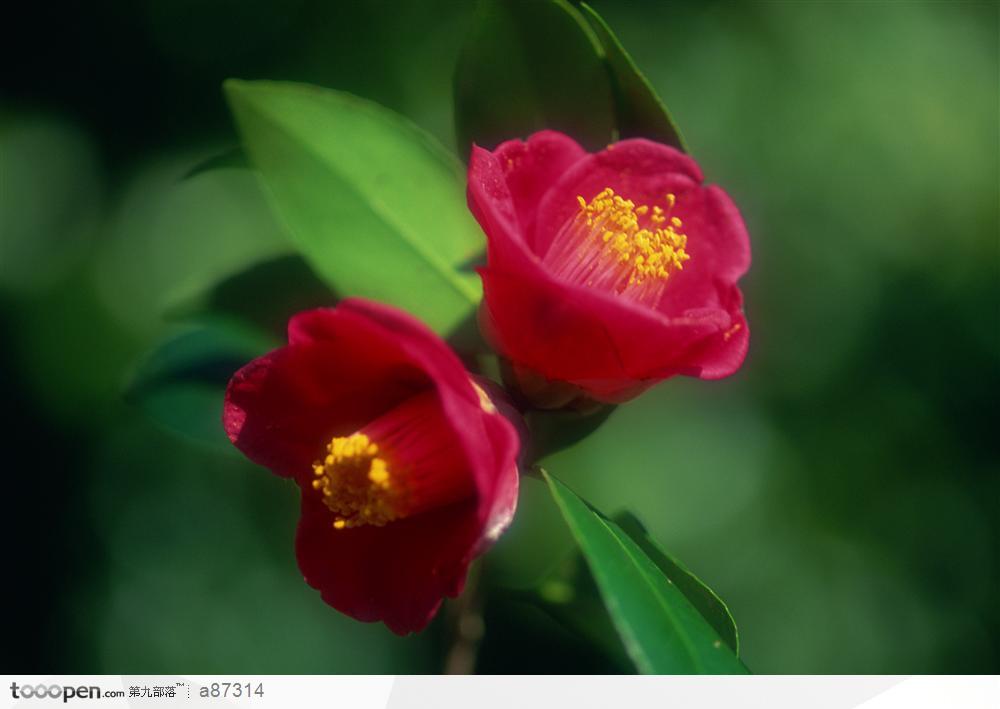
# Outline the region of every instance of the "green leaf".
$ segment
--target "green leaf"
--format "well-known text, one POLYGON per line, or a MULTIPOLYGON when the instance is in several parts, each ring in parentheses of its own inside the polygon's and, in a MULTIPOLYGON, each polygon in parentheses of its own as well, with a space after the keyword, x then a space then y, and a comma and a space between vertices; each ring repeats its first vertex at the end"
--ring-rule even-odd
POLYGON ((273 205, 308 262, 342 296, 364 296, 407 309, 440 333, 456 327, 477 304, 482 294, 477 275, 460 269, 481 251, 484 237, 466 207, 464 172, 459 162, 429 136, 404 118, 366 100, 332 90, 293 83, 229 81, 224 86, 246 150, 269 190, 273 205))
POLYGON ((125 391, 126 401, 138 406, 154 420, 173 432, 228 452, 234 451, 222 428, 222 409, 226 385, 233 374, 252 359, 276 347, 278 342, 254 329, 226 321, 208 321, 193 326, 171 337, 153 349, 137 367, 125 391))
POLYGON ((746 669, 722 638, 672 580, 666 576, 635 541, 615 523, 601 515, 548 473, 544 474, 554 499, 587 561, 608 611, 629 655, 639 670, 645 673, 745 673, 746 669))
POLYGON ((241 147, 237 146, 211 156, 199 162, 191 168, 182 176, 181 180, 186 180, 196 176, 205 172, 221 169, 245 169, 249 167, 249 163, 246 155, 241 147))
POLYGON ((504 140, 521 137, 546 128, 565 132, 590 150, 602 148, 614 139, 615 119, 611 82, 594 34, 579 12, 564 0, 487 0, 481 3, 456 67, 454 82, 456 135, 460 156, 467 160, 472 142, 491 149, 504 140))
POLYGON ((732 650, 739 656, 739 639, 737 626, 727 606, 718 595, 680 562, 664 550, 648 533, 645 527, 635 515, 626 511, 614 515, 613 520, 648 556, 668 579, 672 581, 732 650))
POLYGON ((683 139, 667 108, 618 39, 600 15, 585 3, 580 3, 580 11, 596 35, 604 53, 611 76, 615 99, 617 129, 619 138, 642 137, 673 146, 686 152, 683 139))
POLYGON ((289 254, 257 262, 240 272, 217 281, 202 290, 178 297, 167 306, 166 313, 168 317, 179 319, 203 315, 227 316, 256 326, 267 332, 283 336, 289 319, 294 313, 308 309, 335 305, 338 298, 324 282, 320 281, 306 262, 297 254, 289 254), (267 298, 261 298, 261 294, 267 294, 267 298))
MULTIPOLYGON (((160 333, 160 319, 149 315, 174 313, 212 290, 219 282, 230 278, 252 266, 293 252, 293 245, 268 202, 266 191, 255 171, 248 169, 211 169, 185 180, 179 178, 191 161, 173 158, 146 166, 121 190, 122 198, 96 257, 98 288, 111 313, 131 332, 154 337, 160 333)), ((266 308, 273 301, 283 299, 283 293, 247 293, 254 308, 266 308)))
MULTIPOLYGON (((602 601, 599 590, 582 554, 577 553, 558 565, 544 577, 532 591, 517 592, 518 599, 537 607, 592 646, 604 653, 610 662, 620 667, 632 666, 602 601)), ((668 554, 649 536, 641 522, 630 511, 613 515, 612 521, 635 542, 713 627, 725 643, 738 655, 738 636, 736 624, 724 602, 680 562, 668 554)))

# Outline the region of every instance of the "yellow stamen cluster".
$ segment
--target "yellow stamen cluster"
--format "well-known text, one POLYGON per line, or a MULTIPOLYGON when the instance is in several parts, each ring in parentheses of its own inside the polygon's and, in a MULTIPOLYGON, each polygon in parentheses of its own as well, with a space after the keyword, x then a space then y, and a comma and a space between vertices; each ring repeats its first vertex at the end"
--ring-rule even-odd
POLYGON ((316 478, 312 481, 313 488, 322 493, 324 503, 334 514, 333 528, 341 529, 365 525, 383 526, 401 516, 402 490, 395 484, 385 459, 379 456, 379 446, 362 433, 355 433, 349 436, 333 438, 326 448, 327 454, 323 460, 314 462, 313 467, 316 478))
POLYGON ((676 201, 675 194, 666 194, 667 211, 659 206, 638 205, 618 195, 610 188, 606 188, 588 202, 581 196, 576 197, 581 207, 577 218, 592 231, 600 234, 602 248, 621 265, 629 269, 627 285, 640 284, 647 278, 667 279, 672 271, 681 269, 690 256, 686 253, 687 236, 679 231, 683 221, 669 215, 676 201))

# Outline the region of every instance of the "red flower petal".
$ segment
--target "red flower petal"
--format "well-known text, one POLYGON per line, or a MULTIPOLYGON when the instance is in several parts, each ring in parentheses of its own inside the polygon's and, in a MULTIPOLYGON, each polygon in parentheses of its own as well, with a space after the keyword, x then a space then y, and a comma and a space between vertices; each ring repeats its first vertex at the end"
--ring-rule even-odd
POLYGON ((701 370, 698 356, 706 339, 722 333, 733 324, 729 315, 721 309, 709 309, 681 318, 669 319, 654 310, 613 300, 603 293, 574 286, 570 288, 531 272, 515 275, 487 270, 482 271, 487 338, 502 352, 518 352, 515 363, 537 372, 549 380, 570 382, 600 401, 616 403, 633 396, 659 380, 677 374, 699 375, 701 370))
POLYGON ((452 505, 435 511, 396 521, 381 527, 366 526, 337 530, 330 524, 329 512, 317 496, 303 492, 302 513, 296 538, 296 552, 299 566, 308 584, 319 590, 324 601, 338 610, 361 621, 382 621, 396 634, 405 634, 422 630, 433 617, 445 596, 456 597, 464 586, 467 568, 482 532, 474 501, 452 505))
POLYGON ((430 381, 424 372, 392 350, 379 347, 372 341, 362 341, 354 348, 337 347, 333 344, 291 345, 254 360, 236 373, 227 388, 223 421, 230 440, 253 461, 284 477, 310 476, 312 463, 332 437, 351 433, 389 409, 397 402, 430 386, 430 381))
POLYGON ((726 293, 748 269, 750 264, 750 248, 748 234, 737 209, 727 195, 715 185, 678 197, 677 216, 683 220, 684 228, 689 235, 687 250, 691 257, 682 270, 670 275, 669 295, 660 302, 659 310, 667 315, 682 316, 689 310, 707 307, 728 307, 722 303, 727 299, 726 293))
POLYGON ((542 131, 531 136, 527 142, 512 140, 499 145, 493 153, 503 173, 506 184, 511 196, 521 232, 529 245, 533 242, 535 216, 542 198, 556 181, 575 163, 585 156, 586 152, 574 140, 556 131, 542 131))

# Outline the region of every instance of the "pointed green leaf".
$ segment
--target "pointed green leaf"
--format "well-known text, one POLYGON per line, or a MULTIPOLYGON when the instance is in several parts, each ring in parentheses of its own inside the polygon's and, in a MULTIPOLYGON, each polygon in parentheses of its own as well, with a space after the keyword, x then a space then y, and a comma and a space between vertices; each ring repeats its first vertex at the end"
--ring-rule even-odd
POLYGON ((687 151, 683 139, 667 108, 603 18, 585 3, 580 3, 580 11, 596 35, 604 53, 611 76, 615 96, 616 118, 619 139, 635 137, 643 137, 676 147, 683 151, 687 151))
POLYGON ((241 147, 237 146, 211 156, 197 163, 186 172, 181 179, 184 180, 189 179, 205 172, 222 169, 245 169, 250 167, 245 153, 241 147))
POLYGON ((198 290, 181 294, 168 303, 165 313, 168 317, 179 320, 208 315, 229 317, 255 326, 266 332, 284 335, 289 318, 296 312, 317 307, 329 307, 336 304, 338 297, 327 285, 318 278, 306 262, 297 254, 286 254, 254 263, 238 273, 218 280, 198 290), (267 294, 267 298, 261 298, 261 294, 267 294))
POLYGON ((673 582, 665 576, 638 544, 616 524, 598 513, 562 483, 545 473, 550 490, 562 514, 587 561, 607 609, 628 653, 640 671, 647 673, 745 673, 746 669, 726 643, 673 582))
POLYGON ((460 323, 477 304, 481 295, 478 276, 460 268, 483 249, 483 237, 467 208, 464 193, 465 178, 460 163, 428 135, 402 117, 368 101, 336 91, 301 84, 229 80, 224 87, 246 150, 268 189, 273 205, 306 259, 339 294, 363 296, 406 308, 439 332, 447 332, 460 323))
POLYGON ((715 630, 726 644, 738 655, 739 651, 739 640, 737 626, 727 606, 718 595, 680 562, 668 553, 649 535, 641 521, 632 512, 623 512, 613 516, 613 520, 646 554, 657 566, 666 577, 670 579, 715 630))
MULTIPOLYGON (((541 580, 534 590, 518 594, 520 599, 539 608, 589 644, 602 651, 614 665, 627 667, 631 666, 609 615, 603 604, 599 590, 582 554, 576 553, 557 566, 541 580)), ((725 603, 706 585, 696 577, 680 562, 663 550, 658 543, 649 536, 641 522, 631 512, 620 512, 611 519, 644 551, 666 577, 679 589, 716 631, 724 642, 738 655, 738 637, 736 625, 725 603)))
POLYGON ((480 5, 457 65, 454 80, 456 134, 460 156, 467 160, 472 143, 490 148, 507 139, 524 137, 545 128, 564 131, 590 150, 602 148, 614 139, 615 120, 611 83, 593 32, 579 12, 564 0, 484 0, 480 5))
MULTIPOLYGON (((158 247, 164 261, 169 258, 169 266, 164 264, 164 284, 156 295, 156 306, 165 313, 176 312, 197 301, 220 284, 262 263, 292 253, 292 244, 267 201, 267 196, 255 171, 230 165, 227 169, 207 169, 182 180, 166 182, 153 206, 147 207, 149 218, 135 221, 131 227, 147 246, 167 242, 171 248, 158 247)), ((268 308, 286 299, 283 292, 259 291, 255 294, 247 293, 246 308, 268 308), (261 304, 261 292, 268 292, 267 302, 261 304)), ((130 238, 130 248, 116 256, 116 268, 134 269, 133 261, 141 248, 130 238)))
POLYGON ((137 367, 125 391, 125 399, 140 408, 156 422, 175 433, 227 452, 235 451, 226 438, 222 425, 222 409, 226 385, 233 374, 252 359, 278 346, 277 341, 252 328, 227 321, 207 321, 195 325, 169 338, 153 349, 137 367))

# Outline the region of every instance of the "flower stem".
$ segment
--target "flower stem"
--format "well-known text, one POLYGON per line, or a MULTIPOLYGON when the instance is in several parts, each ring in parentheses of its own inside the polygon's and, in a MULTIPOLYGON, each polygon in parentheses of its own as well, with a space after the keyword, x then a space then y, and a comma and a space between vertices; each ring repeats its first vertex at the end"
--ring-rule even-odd
POLYGON ((475 670, 478 650, 485 631, 485 627, 482 615, 482 597, 480 585, 482 571, 481 562, 470 569, 465 589, 461 595, 448 606, 449 612, 450 640, 444 666, 444 674, 472 674, 475 670))

